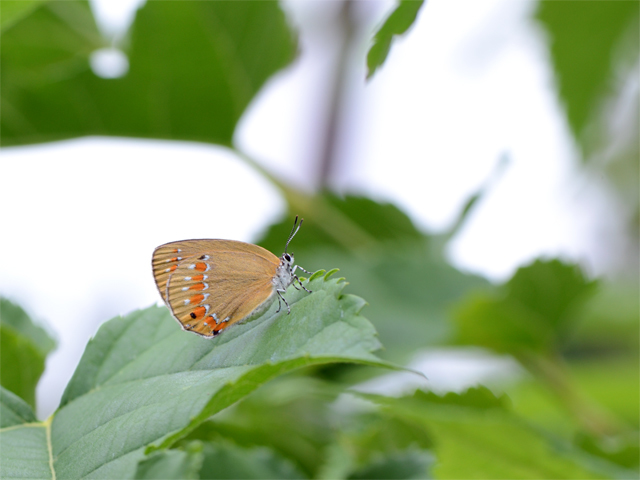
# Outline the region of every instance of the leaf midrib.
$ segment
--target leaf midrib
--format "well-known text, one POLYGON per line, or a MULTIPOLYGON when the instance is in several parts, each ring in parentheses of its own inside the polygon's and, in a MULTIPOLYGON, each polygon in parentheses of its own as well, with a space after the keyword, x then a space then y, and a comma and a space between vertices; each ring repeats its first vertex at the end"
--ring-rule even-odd
POLYGON ((54 467, 53 452, 52 448, 51 431, 51 426, 53 419, 53 415, 51 415, 44 423, 49 462, 49 466, 52 476, 52 480, 56 480, 56 473, 54 467))

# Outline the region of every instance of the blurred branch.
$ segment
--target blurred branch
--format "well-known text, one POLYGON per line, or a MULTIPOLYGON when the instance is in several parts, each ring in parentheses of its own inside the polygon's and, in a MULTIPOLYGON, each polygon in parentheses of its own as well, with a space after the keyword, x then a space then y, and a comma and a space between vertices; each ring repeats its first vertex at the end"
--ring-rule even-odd
POLYGON ((349 73, 353 62, 350 61, 354 43, 359 26, 353 13, 354 5, 353 0, 343 0, 337 20, 341 31, 341 43, 337 48, 337 60, 328 95, 329 103, 329 108, 322 131, 321 152, 318 158, 319 170, 319 177, 318 181, 320 190, 328 189, 332 177, 335 173, 340 128, 348 86, 349 73))
POLYGON ((621 421, 610 412, 604 409, 587 397, 573 384, 566 365, 560 356, 546 357, 542 355, 522 353, 516 357, 532 374, 543 381, 564 405, 567 411, 574 415, 582 427, 587 431, 600 437, 620 434, 625 428, 621 421))
POLYGON ((474 210, 478 203, 490 190, 501 177, 510 161, 509 154, 505 152, 500 158, 488 177, 474 194, 469 197, 455 223, 445 235, 445 242, 449 240, 455 236, 468 219, 470 213, 474 210))
POLYGON ((308 194, 292 187, 282 181, 253 158, 240 150, 234 148, 234 152, 259 173, 281 192, 291 210, 302 217, 307 216, 314 219, 314 223, 334 240, 357 256, 366 257, 365 251, 370 251, 378 248, 377 240, 361 228, 339 210, 326 201, 321 195, 308 194))

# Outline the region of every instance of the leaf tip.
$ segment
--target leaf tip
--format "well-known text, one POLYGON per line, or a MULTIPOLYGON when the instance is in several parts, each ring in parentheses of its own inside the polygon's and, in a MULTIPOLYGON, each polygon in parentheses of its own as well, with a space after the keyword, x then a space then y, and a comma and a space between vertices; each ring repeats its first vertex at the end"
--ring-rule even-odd
POLYGON ((326 271, 322 269, 321 269, 312 274, 310 278, 309 277, 309 282, 310 282, 324 275, 326 271))
POLYGON ((324 280, 327 281, 328 281, 330 277, 334 274, 340 270, 337 268, 335 268, 330 270, 324 275, 324 280))

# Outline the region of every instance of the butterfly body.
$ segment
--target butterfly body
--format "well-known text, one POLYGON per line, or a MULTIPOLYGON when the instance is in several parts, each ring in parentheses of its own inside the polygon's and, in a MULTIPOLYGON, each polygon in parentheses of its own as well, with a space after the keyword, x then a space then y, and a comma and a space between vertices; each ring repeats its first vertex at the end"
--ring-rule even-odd
MULTIPOLYGON (((258 316, 265 312, 276 298, 289 306, 282 295, 295 280, 307 291, 294 272, 299 267, 293 265, 294 256, 285 252, 280 258, 262 247, 238 241, 213 239, 209 240, 189 240, 167 243, 155 249, 152 261, 154 277, 160 294, 174 316, 184 329, 205 337, 214 337, 230 325, 258 316)), ((296 233, 295 229, 289 239, 296 233)))

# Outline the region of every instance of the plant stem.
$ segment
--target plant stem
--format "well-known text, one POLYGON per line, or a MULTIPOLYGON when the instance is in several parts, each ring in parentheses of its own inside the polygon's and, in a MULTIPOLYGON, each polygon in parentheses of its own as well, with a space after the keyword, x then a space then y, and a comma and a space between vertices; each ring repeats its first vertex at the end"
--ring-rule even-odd
POLYGON ((354 4, 353 0, 343 0, 338 17, 338 23, 341 28, 341 43, 338 48, 336 65, 329 91, 329 108, 322 133, 321 152, 318 159, 319 169, 319 185, 321 191, 329 189, 332 177, 335 173, 338 147, 345 101, 348 88, 348 82, 354 41, 356 37, 358 26, 353 13, 354 4))
POLYGON ((620 434, 624 428, 620 421, 607 411, 587 397, 575 386, 571 380, 567 365, 559 355, 546 356, 538 354, 528 354, 524 353, 517 356, 520 362, 535 376, 543 381, 556 395, 568 411, 573 414, 584 429, 600 437, 620 434))
POLYGON ((289 186, 249 155, 237 149, 233 149, 235 153, 254 169, 258 172, 282 193, 291 211, 302 216, 307 216, 314 219, 314 223, 336 242, 357 256, 365 259, 371 251, 379 248, 377 240, 331 204, 321 195, 311 195, 289 186))

